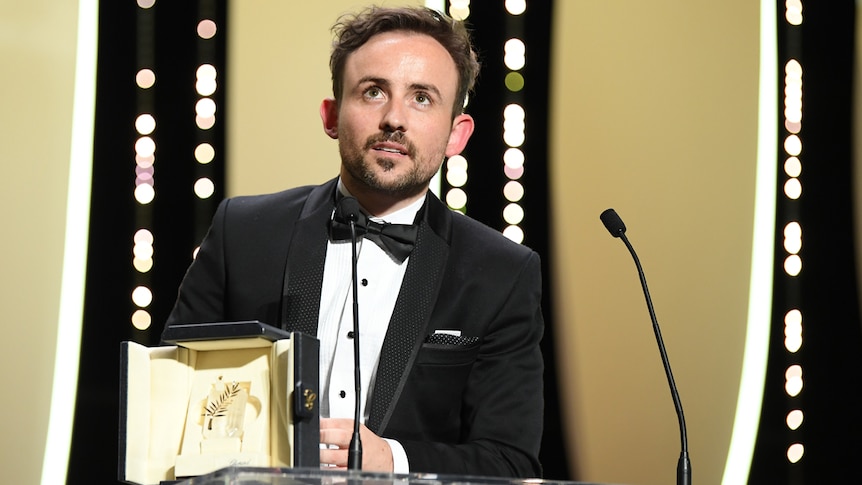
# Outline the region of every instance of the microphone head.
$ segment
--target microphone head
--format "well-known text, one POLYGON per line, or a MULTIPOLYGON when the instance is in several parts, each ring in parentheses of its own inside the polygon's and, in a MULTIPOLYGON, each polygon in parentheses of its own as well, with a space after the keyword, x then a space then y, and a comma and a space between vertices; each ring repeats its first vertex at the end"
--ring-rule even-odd
POLYGON ((600 218, 606 228, 613 237, 621 237, 626 231, 626 226, 614 209, 610 208, 600 214, 600 218))
POLYGON ((357 221, 360 213, 360 206, 356 198, 352 197, 343 197, 337 201, 335 214, 335 218, 346 222, 353 221, 357 221))

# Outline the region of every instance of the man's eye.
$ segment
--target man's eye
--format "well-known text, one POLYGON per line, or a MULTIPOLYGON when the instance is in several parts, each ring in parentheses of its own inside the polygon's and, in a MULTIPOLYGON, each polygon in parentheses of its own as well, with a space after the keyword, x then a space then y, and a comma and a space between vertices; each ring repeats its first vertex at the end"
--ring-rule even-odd
POLYGON ((421 94, 417 94, 415 97, 416 102, 420 103, 421 104, 429 104, 431 100, 430 99, 427 95, 421 94))
POLYGON ((369 88, 366 92, 366 96, 370 97, 371 98, 376 98, 381 96, 382 94, 381 90, 378 88, 369 88))

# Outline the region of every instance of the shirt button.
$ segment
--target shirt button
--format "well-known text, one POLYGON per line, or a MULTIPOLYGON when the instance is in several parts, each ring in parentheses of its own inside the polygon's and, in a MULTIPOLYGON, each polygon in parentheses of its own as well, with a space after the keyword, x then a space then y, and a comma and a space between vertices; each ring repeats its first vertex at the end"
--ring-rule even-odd
POLYGON ((345 398, 346 396, 346 392, 343 390, 342 389, 339 393, 339 395, 341 398, 345 398))
POLYGON ((361 285, 364 286, 368 286, 368 280, 364 278, 361 281, 361 285))
POLYGON ((349 331, 347 334, 347 338, 349 339, 353 339, 354 337, 354 333, 353 331, 349 331))

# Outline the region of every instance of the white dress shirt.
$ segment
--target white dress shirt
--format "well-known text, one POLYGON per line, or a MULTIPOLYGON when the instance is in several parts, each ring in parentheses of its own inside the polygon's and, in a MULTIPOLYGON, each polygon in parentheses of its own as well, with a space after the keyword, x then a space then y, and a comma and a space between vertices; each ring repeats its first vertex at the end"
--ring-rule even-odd
MULTIPOLYGON (((352 272, 351 241, 328 242, 321 294, 318 333, 320 344, 321 399, 320 416, 326 418, 353 418, 355 413, 355 387, 354 376, 352 272)), ((361 422, 366 424, 370 410, 367 404, 374 381, 383 343, 408 263, 409 257, 399 264, 373 242, 361 237, 357 242, 357 264, 360 350, 361 408, 361 422)), ((411 225, 424 202, 424 198, 382 219, 370 217, 374 221, 411 225)), ((387 439, 392 449, 395 473, 409 473, 409 464, 403 448, 397 441, 387 439)), ((346 196, 350 195, 339 180, 338 189, 346 196)))

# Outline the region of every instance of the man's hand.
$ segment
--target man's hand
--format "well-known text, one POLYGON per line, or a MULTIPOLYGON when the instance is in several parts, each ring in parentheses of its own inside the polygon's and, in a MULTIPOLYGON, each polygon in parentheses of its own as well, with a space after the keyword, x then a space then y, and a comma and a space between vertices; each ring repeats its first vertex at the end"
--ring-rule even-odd
MULTIPOLYGON (((348 451, 351 438, 353 433, 354 421, 350 419, 320 418, 320 437, 322 446, 320 452, 320 459, 321 467, 334 466, 338 469, 346 469, 348 458, 348 451)), ((372 432, 364 425, 360 425, 360 436, 363 451, 361 469, 367 471, 393 472, 393 461, 392 454, 389 444, 383 439, 372 432)))

